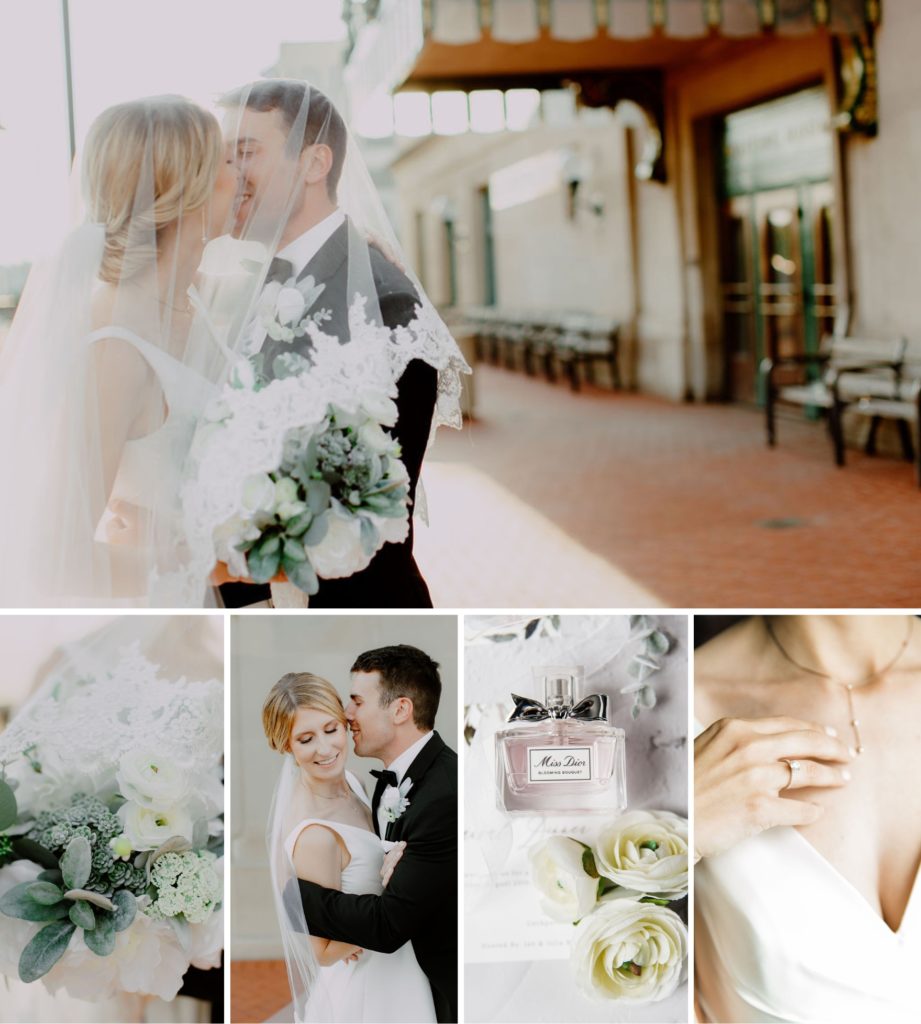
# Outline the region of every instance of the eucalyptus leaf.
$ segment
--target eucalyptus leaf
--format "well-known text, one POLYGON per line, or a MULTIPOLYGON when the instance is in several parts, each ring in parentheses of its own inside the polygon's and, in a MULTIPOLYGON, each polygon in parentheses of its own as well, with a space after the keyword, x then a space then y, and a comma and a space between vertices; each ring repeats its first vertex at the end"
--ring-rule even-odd
POLYGON ((645 639, 646 651, 647 655, 657 655, 661 656, 667 654, 671 647, 671 638, 664 632, 660 630, 656 630, 645 639))
POLYGON ((278 572, 281 561, 280 541, 277 535, 272 535, 264 541, 254 547, 247 557, 247 565, 251 576, 254 582, 260 584, 268 583, 278 572))
POLYGON ((290 582, 308 595, 315 595, 319 588, 319 582, 316 574, 309 561, 286 564, 285 570, 290 582))
POLYGON ((35 882, 27 882, 16 886, 6 892, 0 899, 0 911, 9 917, 32 922, 47 922, 60 920, 68 915, 68 905, 62 902, 52 905, 40 904, 29 896, 27 891, 35 882))
POLYGON ((59 886, 53 883, 45 881, 37 881, 32 883, 27 891, 28 896, 39 904, 51 906, 57 903, 64 898, 64 892, 59 886))
POLYGON ((656 692, 653 687, 646 685, 635 695, 635 702, 641 709, 650 709, 656 706, 657 700, 656 692))
POLYGON ((27 984, 37 980, 46 974, 64 954, 76 927, 71 921, 59 921, 42 928, 23 949, 19 962, 19 978, 27 984))
POLYGON ((81 900, 92 904, 105 911, 111 911, 115 909, 114 905, 110 899, 102 894, 87 890, 81 889, 68 890, 64 895, 68 899, 76 901, 81 900))
POLYGON ((527 623, 524 634, 524 639, 529 639, 537 630, 540 624, 540 619, 536 618, 527 623))
POLYGON ((76 836, 70 840, 61 859, 60 865, 64 884, 68 889, 82 889, 90 877, 92 865, 92 853, 89 841, 83 836, 76 836))
POLYGON ((0 779, 0 831, 4 830, 15 822, 18 814, 17 802, 12 788, 6 780, 0 779))
POLYGON ((107 956, 114 950, 116 935, 113 916, 105 912, 100 912, 95 915, 96 919, 96 927, 92 930, 84 933, 84 940, 88 948, 98 956, 107 956))
POLYGON ((308 509, 286 523, 286 532, 289 537, 300 538, 308 529, 313 519, 313 513, 308 509))
POLYGON ((324 512, 329 506, 332 492, 329 483, 323 480, 311 480, 306 483, 307 500, 308 506, 315 516, 317 516, 324 512))
POLYGON ((629 621, 631 633, 634 634, 654 629, 655 625, 654 621, 649 616, 641 615, 631 615, 629 621))
POLYGON ((115 910, 113 916, 113 925, 116 932, 125 931, 133 922, 137 912, 137 901, 135 897, 130 891, 124 889, 116 891, 113 897, 113 901, 115 905, 115 910))
POLYGON ((328 514, 317 514, 303 538, 303 542, 307 548, 320 544, 324 539, 328 531, 329 521, 328 514))
POLYGON ((643 682, 655 671, 647 665, 637 660, 634 660, 629 663, 627 668, 628 674, 636 678, 639 682, 643 682))
POLYGON ((84 931, 91 931, 95 928, 96 922, 95 915, 91 905, 87 902, 83 900, 78 900, 71 905, 69 913, 70 920, 78 927, 84 929, 84 931))

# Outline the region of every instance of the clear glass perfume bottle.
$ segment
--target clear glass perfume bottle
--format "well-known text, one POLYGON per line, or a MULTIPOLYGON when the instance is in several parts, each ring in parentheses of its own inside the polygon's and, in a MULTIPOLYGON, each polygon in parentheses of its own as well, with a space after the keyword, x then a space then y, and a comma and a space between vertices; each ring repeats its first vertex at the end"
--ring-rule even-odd
POLYGON ((616 813, 626 808, 625 733, 608 721, 608 697, 598 694, 581 697, 583 668, 571 666, 546 666, 533 669, 535 682, 543 687, 545 703, 512 695, 516 705, 507 726, 496 734, 497 795, 500 808, 510 812, 543 813, 562 813, 583 811, 616 813))

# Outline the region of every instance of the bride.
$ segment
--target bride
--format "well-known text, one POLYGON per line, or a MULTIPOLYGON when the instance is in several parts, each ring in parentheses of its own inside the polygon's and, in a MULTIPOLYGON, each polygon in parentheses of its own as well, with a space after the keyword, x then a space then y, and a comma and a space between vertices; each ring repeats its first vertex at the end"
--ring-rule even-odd
POLYGON ((284 675, 271 690, 263 706, 263 724, 270 747, 285 757, 269 818, 268 839, 273 884, 293 999, 291 1011, 295 1022, 405 1022, 434 1022, 436 1018, 431 989, 409 942, 390 954, 365 950, 346 942, 309 936, 295 879, 299 878, 348 893, 379 894, 400 857, 401 845, 379 839, 372 828, 370 802, 353 774, 345 769, 348 755, 348 727, 342 703, 331 683, 308 672, 284 675))
POLYGON ((916 976, 921 950, 921 794, 917 781, 921 763, 921 629, 914 616, 763 616, 741 620, 700 648, 695 665, 695 700, 699 734, 695 745, 696 967, 699 1016, 705 1021, 897 1021, 920 1018, 921 1002, 916 976))
POLYGON ((183 98, 167 96, 122 103, 103 112, 89 130, 80 174, 84 219, 51 255, 34 267, 0 358, 0 463, 7 497, 0 507, 0 530, 4 551, 0 606, 74 605, 86 606, 203 604, 207 584, 203 579, 195 599, 178 600, 171 586, 184 557, 176 505, 180 470, 196 417, 207 393, 205 372, 215 359, 194 283, 206 241, 223 233, 232 217, 240 179, 226 153, 217 119, 183 98))

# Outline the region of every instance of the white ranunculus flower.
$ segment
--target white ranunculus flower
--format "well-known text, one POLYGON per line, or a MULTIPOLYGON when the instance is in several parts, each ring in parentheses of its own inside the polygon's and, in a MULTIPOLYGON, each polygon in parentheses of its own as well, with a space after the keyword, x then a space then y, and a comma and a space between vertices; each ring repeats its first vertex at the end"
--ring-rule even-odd
POLYGON ((688 892, 688 820, 670 812, 637 810, 626 813, 613 824, 602 831, 595 844, 594 852, 598 872, 626 889, 673 899, 680 898, 688 892))
POLYGON ((180 769, 151 750, 136 750, 126 754, 121 758, 116 776, 122 795, 128 800, 150 809, 173 807, 186 798, 189 792, 188 779, 180 769))
POLYGON ((299 322, 306 308, 305 298, 296 287, 282 287, 278 293, 275 304, 278 319, 284 324, 295 324, 299 322))
POLYGON ((382 543, 401 543, 407 538, 409 527, 409 516, 387 517, 369 513, 362 513, 368 516, 378 530, 382 543))
POLYGON ((275 491, 274 502, 276 506, 297 501, 298 495, 298 485, 296 481, 289 477, 282 477, 275 485, 275 491))
POLYGON ((155 850, 172 836, 182 836, 191 842, 193 836, 194 822, 190 814, 183 808, 178 806, 154 810, 140 805, 132 801, 127 801, 118 811, 124 832, 131 841, 133 849, 137 851, 155 850))
POLYGON ((265 285, 259 298, 257 310, 260 318, 265 322, 274 318, 276 309, 277 299, 283 287, 282 283, 278 281, 272 281, 265 285))
POLYGON ((333 500, 331 507, 325 514, 328 519, 328 528, 323 540, 316 545, 307 548, 307 554, 316 573, 323 578, 339 578, 348 577, 365 568, 369 563, 370 557, 365 554, 361 544, 360 523, 358 518, 343 511, 339 502, 333 500))
POLYGON ((596 910, 581 921, 576 930, 570 958, 579 989, 588 997, 595 1000, 611 1000, 639 1004, 655 1002, 669 997, 684 979, 688 942, 687 928, 679 916, 669 908, 626 898, 604 900, 596 910))
POLYGON ((242 499, 243 507, 249 512, 270 512, 274 511, 275 491, 275 482, 266 473, 257 473, 248 477, 243 484, 242 499))
POLYGON ((586 851, 582 844, 570 838, 562 836, 550 836, 531 849, 529 855, 532 882, 539 891, 542 910, 557 921, 575 922, 588 915, 597 902, 598 880, 586 873, 583 864, 583 855, 586 851))

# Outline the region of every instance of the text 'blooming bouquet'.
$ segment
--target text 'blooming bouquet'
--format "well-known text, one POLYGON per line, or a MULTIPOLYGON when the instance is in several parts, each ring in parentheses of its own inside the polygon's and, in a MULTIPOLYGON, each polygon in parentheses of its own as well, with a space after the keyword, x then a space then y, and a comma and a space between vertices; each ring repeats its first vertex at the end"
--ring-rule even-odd
POLYGON ((592 847, 567 836, 549 836, 530 850, 531 878, 540 895, 542 909, 553 919, 576 924, 570 961, 580 990, 589 998, 642 1004, 659 1001, 671 995, 685 977, 689 935, 684 920, 667 905, 686 896, 688 889, 687 821, 667 811, 630 811, 600 833, 592 847))
POLYGON ((319 578, 348 577, 365 568, 385 542, 399 543, 407 537, 409 518, 408 476, 400 458, 400 446, 386 431, 397 423, 396 382, 388 354, 390 331, 366 321, 363 301, 358 298, 350 311, 350 341, 347 345, 324 333, 315 318, 298 322, 296 330, 310 338, 309 356, 287 351, 274 360, 271 380, 265 376, 261 353, 236 362, 227 383, 207 409, 193 442, 191 472, 182 492, 187 528, 194 545, 227 564, 232 575, 266 584, 282 571, 290 582, 309 595, 317 592, 319 578))
POLYGON ((24 983, 42 979, 52 993, 62 988, 78 998, 97 999, 123 991, 152 994, 168 1000, 176 996, 188 966, 219 967, 222 944, 222 788, 219 765, 221 706, 220 684, 163 683, 145 660, 130 657, 110 679, 82 681, 66 698, 48 697, 22 722, 15 720, 4 735, 0 769, 0 972, 17 974, 24 983), (156 749, 137 744, 142 732, 155 742, 161 729, 166 731, 156 749), (198 746, 186 757, 180 751, 190 741, 198 746))

